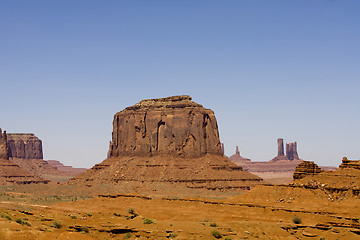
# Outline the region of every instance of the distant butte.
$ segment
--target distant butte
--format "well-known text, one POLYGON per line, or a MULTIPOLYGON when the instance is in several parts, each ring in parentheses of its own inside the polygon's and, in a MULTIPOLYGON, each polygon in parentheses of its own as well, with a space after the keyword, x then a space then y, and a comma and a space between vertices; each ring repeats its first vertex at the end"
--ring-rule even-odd
POLYGON ((97 165, 78 177, 70 181, 70 183, 78 183, 93 184, 107 182, 117 183, 130 181, 142 183, 146 182, 159 183, 163 182, 181 184, 191 188, 219 190, 247 189, 261 182, 261 178, 247 172, 224 157, 219 138, 217 122, 213 111, 205 108, 201 105, 192 101, 191 96, 184 95, 163 98, 143 100, 133 106, 126 108, 122 111, 115 114, 113 124, 112 140, 109 148, 108 159, 97 165))

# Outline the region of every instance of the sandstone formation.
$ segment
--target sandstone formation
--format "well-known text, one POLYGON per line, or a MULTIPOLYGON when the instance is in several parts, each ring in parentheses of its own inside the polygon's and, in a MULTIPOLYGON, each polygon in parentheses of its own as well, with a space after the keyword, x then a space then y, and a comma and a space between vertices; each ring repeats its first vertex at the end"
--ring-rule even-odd
POLYGON ((9 133, 8 135, 9 157, 10 158, 31 159, 43 159, 42 142, 42 141, 33 134, 31 133, 9 133))
POLYGON ((293 179, 299 179, 303 178, 307 176, 312 176, 322 172, 321 168, 318 167, 318 165, 311 161, 302 161, 295 169, 295 171, 293 175, 293 179))
POLYGON ((66 166, 61 163, 61 162, 54 160, 47 160, 46 162, 51 165, 51 166, 55 168, 66 175, 74 177, 86 171, 88 169, 84 168, 75 168, 71 166, 66 166))
POLYGON ((90 184, 109 182, 119 183, 128 181, 147 182, 156 182, 179 183, 191 188, 200 188, 225 190, 230 189, 247 189, 259 183, 262 179, 249 173, 242 171, 242 168, 233 163, 223 156, 220 143, 216 119, 212 110, 206 109, 201 105, 192 101, 190 96, 176 96, 164 98, 144 100, 115 114, 113 124, 112 140, 108 154, 109 158, 72 180, 71 183, 83 183, 90 184))
POLYGON ((115 114, 113 124, 112 142, 110 143, 109 157, 126 156, 138 156, 147 157, 157 155, 165 155, 187 157, 201 157, 208 153, 222 155, 216 119, 212 110, 203 108, 201 105, 191 101, 191 96, 177 96, 164 98, 143 100, 139 103, 115 114))
POLYGON ((346 168, 359 169, 360 171, 360 160, 348 160, 345 156, 342 161, 342 164, 338 167, 341 169, 348 169, 346 168))
POLYGON ((270 161, 288 160, 300 160, 300 159, 297 152, 297 143, 295 142, 286 144, 286 155, 284 155, 284 147, 283 140, 282 138, 278 138, 277 142, 278 144, 278 155, 270 161))
POLYGON ((6 132, 5 130, 3 134, 0 128, 0 185, 24 184, 35 183, 47 183, 48 181, 34 175, 23 169, 8 159, 9 152, 8 149, 8 141, 6 132))
POLYGON ((1 127, 0 129, 0 159, 8 159, 8 148, 7 135, 5 130, 3 134, 1 127))
POLYGON ((245 157, 240 156, 240 152, 238 146, 236 146, 236 150, 234 155, 233 153, 233 155, 229 157, 230 160, 236 164, 238 164, 240 166, 251 164, 251 160, 247 158, 243 158, 245 157))
POLYGON ((297 151, 297 143, 295 142, 291 143, 287 143, 286 146, 286 155, 287 159, 291 160, 298 159, 299 159, 299 157, 297 151))

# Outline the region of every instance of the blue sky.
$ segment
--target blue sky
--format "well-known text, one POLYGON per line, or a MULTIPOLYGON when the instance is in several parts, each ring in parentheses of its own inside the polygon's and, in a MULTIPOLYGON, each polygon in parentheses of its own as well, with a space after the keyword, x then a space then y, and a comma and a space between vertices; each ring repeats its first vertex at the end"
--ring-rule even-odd
POLYGON ((347 0, 308 0, 288 1, 282 0, 231 1, 194 0, 164 1, 96 1, 86 0, 69 1, 10 1, 0 0, 0 116, 0 127, 10 132, 33 132, 43 141, 44 157, 48 160, 53 159, 78 167, 90 167, 105 159, 111 135, 113 114, 144 99, 184 94, 192 95, 194 101, 214 110, 218 122, 221 141, 225 143, 226 155, 233 154, 237 144, 242 155, 256 161, 268 161, 277 154, 277 137, 283 137, 285 142, 297 141, 299 156, 306 160, 312 160, 321 165, 339 165, 343 156, 347 156, 351 159, 360 159, 360 93, 360 2, 347 0))

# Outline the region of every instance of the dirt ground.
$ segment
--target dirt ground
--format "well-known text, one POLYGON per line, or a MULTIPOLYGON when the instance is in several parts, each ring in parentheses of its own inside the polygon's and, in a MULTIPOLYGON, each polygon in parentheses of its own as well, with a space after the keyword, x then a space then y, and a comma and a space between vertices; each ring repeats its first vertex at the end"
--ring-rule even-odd
POLYGON ((143 194, 134 193, 124 194, 127 189, 123 186, 112 186, 108 185, 85 187, 58 184, 54 185, 35 185, 0 187, 0 239, 112 239, 257 239, 360 239, 360 201, 359 196, 353 196, 347 195, 339 200, 329 199, 326 193, 319 189, 307 189, 298 187, 282 186, 258 186, 250 191, 241 193, 237 192, 187 191, 180 187, 168 186, 157 186, 153 185, 142 188, 143 194), (184 190, 185 195, 180 193, 184 190))

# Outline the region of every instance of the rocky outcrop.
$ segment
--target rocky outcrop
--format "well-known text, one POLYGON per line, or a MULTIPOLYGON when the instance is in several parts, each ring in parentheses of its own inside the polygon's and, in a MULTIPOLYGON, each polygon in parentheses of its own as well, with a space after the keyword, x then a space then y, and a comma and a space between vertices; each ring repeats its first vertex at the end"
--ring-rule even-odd
POLYGON ((347 157, 344 157, 342 160, 342 164, 338 167, 341 169, 348 169, 346 168, 356 169, 360 170, 360 160, 348 160, 347 157))
POLYGON ((278 146, 278 157, 284 156, 284 147, 283 140, 282 138, 278 138, 277 140, 278 146))
POLYGON ((112 139, 108 154, 109 158, 70 181, 70 184, 83 183, 88 185, 100 183, 119 183, 134 182, 158 184, 167 183, 181 184, 191 188, 218 190, 248 189, 262 181, 262 179, 252 174, 245 172, 241 168, 224 157, 221 148, 216 119, 212 110, 206 109, 199 104, 192 101, 190 96, 176 96, 164 98, 144 100, 133 106, 129 107, 114 115, 112 139))
POLYGON ((2 132, 2 130, 0 127, 0 159, 8 159, 8 147, 7 136, 6 131, 2 132))
POLYGON ((290 160, 292 161, 295 160, 300 160, 300 159, 297 152, 297 143, 295 142, 286 144, 286 155, 284 155, 284 146, 282 137, 277 139, 278 147, 278 155, 270 161, 290 160))
POLYGON ((245 158, 241 156, 240 157, 240 152, 238 146, 236 146, 236 150, 234 155, 233 153, 233 155, 229 157, 230 160, 236 164, 240 165, 241 166, 248 165, 246 164, 251 164, 251 160, 247 158, 245 158))
POLYGON ((42 142, 42 141, 33 134, 31 133, 8 133, 7 136, 9 152, 9 154, 8 152, 9 158, 32 159, 43 159, 42 142))
POLYGON ((288 160, 294 160, 294 159, 298 160, 299 158, 297 151, 297 143, 295 142, 291 143, 287 143, 286 146, 286 156, 288 160))
POLYGON ((46 162, 57 169, 58 170, 63 173, 69 176, 71 176, 73 177, 78 175, 86 171, 88 169, 84 168, 75 168, 71 166, 66 166, 61 163, 61 162, 54 160, 47 160, 46 162))
POLYGON ((112 142, 110 143, 109 157, 128 156, 144 156, 166 155, 184 157, 200 157, 209 153, 211 154, 222 155, 216 119, 212 110, 206 109, 199 104, 192 101, 190 96, 176 96, 164 98, 143 100, 137 104, 115 114, 113 124, 112 142))
POLYGON ((312 161, 302 161, 295 169, 295 171, 293 175, 293 179, 301 179, 307 176, 312 176, 322 172, 321 168, 319 168, 319 166, 312 161))

